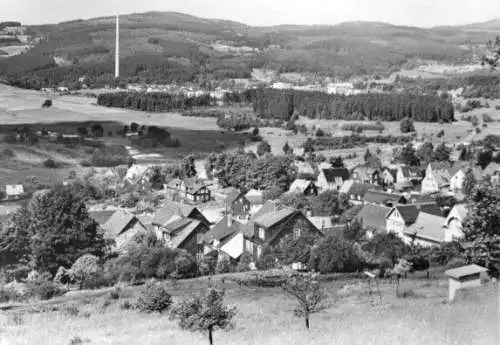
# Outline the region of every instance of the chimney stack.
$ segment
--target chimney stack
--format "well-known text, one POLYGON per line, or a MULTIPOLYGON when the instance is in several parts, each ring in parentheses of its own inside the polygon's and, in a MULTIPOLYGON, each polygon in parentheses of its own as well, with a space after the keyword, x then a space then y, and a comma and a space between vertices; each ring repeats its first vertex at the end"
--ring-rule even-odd
POLYGON ((116 18, 116 38, 115 57, 115 78, 119 78, 119 15, 117 15, 116 18))
POLYGON ((227 227, 231 227, 232 225, 232 221, 233 221, 232 217, 232 213, 228 213, 226 217, 227 217, 227 227))

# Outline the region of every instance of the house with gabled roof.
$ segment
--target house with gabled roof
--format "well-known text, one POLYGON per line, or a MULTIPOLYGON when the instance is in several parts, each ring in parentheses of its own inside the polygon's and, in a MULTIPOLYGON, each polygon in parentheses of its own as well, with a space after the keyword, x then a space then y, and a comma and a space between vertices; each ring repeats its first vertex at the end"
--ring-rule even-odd
POLYGON ((379 169, 370 167, 368 166, 359 166, 354 168, 351 175, 351 179, 358 183, 373 184, 378 184, 381 176, 381 172, 379 169))
POLYGON ((354 204, 360 204, 364 203, 364 199, 367 192, 371 190, 376 190, 380 188, 376 185, 362 183, 356 182, 353 180, 346 180, 342 186, 339 190, 339 195, 344 195, 354 204))
POLYGON ((423 177, 421 175, 419 168, 407 166, 399 166, 397 170, 396 177, 396 182, 399 183, 406 183, 415 184, 421 181, 423 177))
POLYGON ((463 204, 456 204, 451 210, 448 215, 443 225, 445 230, 444 231, 444 242, 449 242, 461 239, 464 237, 463 230, 463 223, 465 220, 468 212, 467 205, 463 204))
POLYGON ((254 239, 263 246, 274 246, 279 244, 288 239, 296 239, 303 236, 314 235, 323 236, 322 232, 314 226, 314 225, 301 211, 288 207, 280 205, 272 201, 267 201, 259 211, 252 216, 251 221, 254 225, 254 239))
POLYGON ((398 234, 403 237, 406 228, 413 224, 416 220, 419 214, 419 208, 415 205, 399 205, 394 207, 387 213, 386 218, 386 228, 387 232, 392 232, 398 234))
POLYGON ((120 209, 115 211, 107 221, 102 226, 104 233, 104 239, 115 240, 114 250, 120 251, 125 250, 126 246, 138 235, 146 235, 148 231, 147 227, 133 214, 125 210, 120 209))
POLYGON ((392 186, 397 180, 397 169, 391 169, 387 168, 382 171, 380 179, 381 183, 386 186, 392 186))
POLYGON ((199 209, 191 205, 187 205, 183 203, 169 202, 168 203, 158 210, 157 210, 151 223, 158 239, 162 241, 164 245, 174 249, 184 249, 194 255, 199 255, 203 250, 203 236, 209 229, 210 223, 199 209))
POLYGON ((386 233, 386 217, 391 208, 384 206, 379 205, 365 204, 354 218, 353 220, 359 221, 363 226, 364 229, 366 229, 368 237, 371 237, 377 234, 381 234, 386 233))
POLYGON ((411 204, 409 205, 400 205, 393 208, 386 214, 386 228, 387 232, 392 232, 398 234, 404 241, 408 243, 412 242, 427 246, 438 244, 444 241, 445 237, 445 233, 443 227, 443 222, 445 218, 442 211, 437 205, 427 204, 419 205, 411 204))
POLYGON ((422 194, 429 194, 436 193, 444 191, 450 187, 450 183, 451 175, 450 176, 451 164, 448 162, 439 162, 435 163, 429 163, 425 173, 425 176, 422 182, 421 190, 422 194))
POLYGON ((21 198, 24 194, 25 193, 23 184, 18 184, 16 185, 6 185, 5 187, 5 191, 6 197, 8 200, 12 200, 21 198))
POLYGON ((296 179, 291 185, 289 189, 289 193, 295 193, 302 194, 307 196, 316 195, 318 194, 318 188, 315 184, 314 182, 308 180, 300 179, 296 179))
POLYGON ((405 242, 427 247, 429 246, 438 245, 445 241, 445 232, 442 225, 443 217, 424 212, 420 212, 417 217, 414 223, 408 226, 403 233, 405 242))
POLYGON ((193 203, 203 203, 207 202, 211 200, 211 192, 206 185, 203 180, 195 178, 188 179, 182 180, 178 178, 173 178, 166 186, 167 192, 173 195, 177 194, 181 198, 193 203))
POLYGON ((224 201, 226 211, 231 213, 234 217, 243 218, 247 217, 250 213, 251 209, 251 202, 247 198, 245 192, 235 189, 227 195, 224 201))
POLYGON ((324 191, 331 190, 338 191, 345 181, 349 179, 350 175, 348 169, 344 168, 332 168, 330 169, 325 169, 321 170, 318 176, 316 184, 324 191))

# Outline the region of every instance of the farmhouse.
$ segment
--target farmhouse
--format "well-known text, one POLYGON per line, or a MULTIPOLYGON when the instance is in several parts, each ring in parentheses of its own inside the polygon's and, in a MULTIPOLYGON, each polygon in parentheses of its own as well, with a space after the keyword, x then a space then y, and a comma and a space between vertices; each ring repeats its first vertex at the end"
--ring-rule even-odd
POLYGON ((141 234, 146 235, 148 232, 147 228, 140 221, 136 216, 125 210, 117 210, 112 215, 102 226, 105 232, 105 238, 115 240, 115 250, 121 251, 132 241, 134 237, 141 234))
POLYGON ((166 186, 167 191, 173 195, 177 195, 181 198, 189 201, 195 203, 203 203, 207 202, 211 200, 211 191, 207 187, 203 181, 195 178, 183 180, 177 178, 173 178, 166 186))
POLYGON ((334 168, 330 169, 325 169, 321 170, 318 176, 317 181, 317 185, 324 191, 329 190, 338 191, 345 181, 349 179, 350 175, 348 170, 345 168, 334 168))
POLYGON ((189 218, 184 218, 178 214, 164 224, 156 231, 157 237, 160 236, 159 238, 165 246, 174 249, 183 249, 195 256, 198 257, 203 254, 203 236, 209 229, 206 225, 198 220, 189 218))
POLYGON ((289 189, 290 194, 291 193, 297 193, 302 194, 308 196, 313 195, 317 195, 318 193, 318 188, 314 183, 314 182, 302 179, 296 179, 291 185, 289 189))

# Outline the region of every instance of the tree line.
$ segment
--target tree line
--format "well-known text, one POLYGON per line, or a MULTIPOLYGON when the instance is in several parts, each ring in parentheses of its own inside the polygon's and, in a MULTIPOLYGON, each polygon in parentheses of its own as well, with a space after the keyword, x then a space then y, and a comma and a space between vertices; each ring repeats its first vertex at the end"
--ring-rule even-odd
POLYGON ((189 97, 182 94, 173 94, 162 92, 154 92, 150 93, 140 92, 118 92, 116 93, 106 93, 98 95, 97 104, 102 106, 123 108, 153 112, 159 112, 211 105, 213 101, 209 94, 205 94, 198 96, 193 96, 189 97))
POLYGON ((294 115, 302 115, 310 118, 325 119, 350 119, 353 115, 357 118, 361 116, 368 120, 400 121, 404 118, 411 118, 416 121, 429 122, 454 122, 454 111, 452 103, 447 96, 439 97, 434 95, 411 93, 369 93, 354 95, 347 95, 329 94, 321 92, 312 92, 292 90, 281 90, 262 88, 253 91, 252 99, 255 112, 260 116, 266 118, 278 118, 289 121, 294 115))

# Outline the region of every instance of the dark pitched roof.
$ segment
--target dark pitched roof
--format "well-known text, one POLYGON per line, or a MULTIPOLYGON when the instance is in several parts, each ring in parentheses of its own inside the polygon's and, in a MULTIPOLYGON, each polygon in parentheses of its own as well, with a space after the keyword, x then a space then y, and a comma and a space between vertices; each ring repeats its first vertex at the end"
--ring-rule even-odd
POLYGON ((449 162, 445 161, 441 162, 434 162, 430 163, 431 167, 431 168, 433 171, 442 170, 447 170, 447 171, 451 169, 451 165, 449 162))
POLYGON ((154 224, 162 226, 176 215, 186 218, 190 216, 196 209, 194 206, 181 203, 173 202, 168 202, 166 205, 156 211, 155 216, 152 222, 154 224))
POLYGON ((186 188, 188 193, 194 194, 198 192, 202 189, 206 187, 205 183, 202 180, 194 178, 193 179, 189 179, 185 180, 185 182, 186 188))
POLYGON ((435 199, 430 196, 426 195, 418 194, 412 194, 404 198, 406 198, 407 199, 408 203, 415 204, 434 204, 436 203, 435 199))
POLYGON ((396 179, 397 175, 397 169, 391 169, 387 168, 382 171, 384 172, 386 171, 390 173, 390 175, 394 178, 392 179, 396 179))
POLYGON ((419 211, 427 214, 430 214, 436 216, 442 217, 444 216, 444 212, 441 209, 437 203, 433 203, 435 204, 424 204, 416 206, 421 210, 419 211))
POLYGON ((253 237, 253 222, 248 222, 246 225, 234 219, 232 220, 230 225, 228 225, 228 219, 229 215, 227 215, 212 228, 204 235, 204 240, 208 242, 215 240, 222 241, 232 235, 236 233, 241 232, 247 237, 253 237))
POLYGON ((330 169, 323 169, 323 173, 325 177, 328 182, 335 182, 335 181, 337 177, 341 177, 344 181, 349 179, 350 174, 349 173, 348 169, 344 168, 332 168, 330 169))
POLYGON ((234 189, 226 196, 225 201, 227 204, 231 204, 237 200, 239 198, 244 196, 244 193, 236 189, 234 189))
POLYGON ((125 228, 133 221, 137 219, 134 215, 127 211, 123 210, 119 210, 114 212, 110 219, 102 226, 105 230, 106 237, 110 238, 114 238, 122 233, 125 228))
POLYGON ((389 207, 373 205, 368 204, 363 206, 359 213, 353 218, 356 220, 361 221, 364 227, 369 228, 375 229, 377 231, 381 232, 385 232, 386 226, 386 216, 390 209, 389 207))
POLYGON ((399 205, 394 208, 389 212, 388 216, 392 213, 394 209, 397 209, 401 216, 405 222, 405 224, 413 224, 416 220, 419 214, 419 207, 415 205, 399 205))
POLYGON ((420 177, 420 172, 418 168, 413 167, 403 166, 401 169, 403 176, 407 178, 416 178, 420 177))
POLYGON ((91 211, 89 212, 89 216, 96 221, 99 225, 103 226, 112 216, 116 211, 117 210, 104 210, 100 211, 91 211))
POLYGON ((364 197, 365 202, 367 202, 377 204, 384 204, 388 202, 397 203, 404 197, 400 194, 389 193, 381 191, 373 190, 367 190, 364 197))
POLYGON ((173 248, 177 248, 182 245, 182 244, 198 227, 201 223, 200 221, 196 220, 188 220, 190 221, 176 231, 170 243, 170 244, 173 248))

